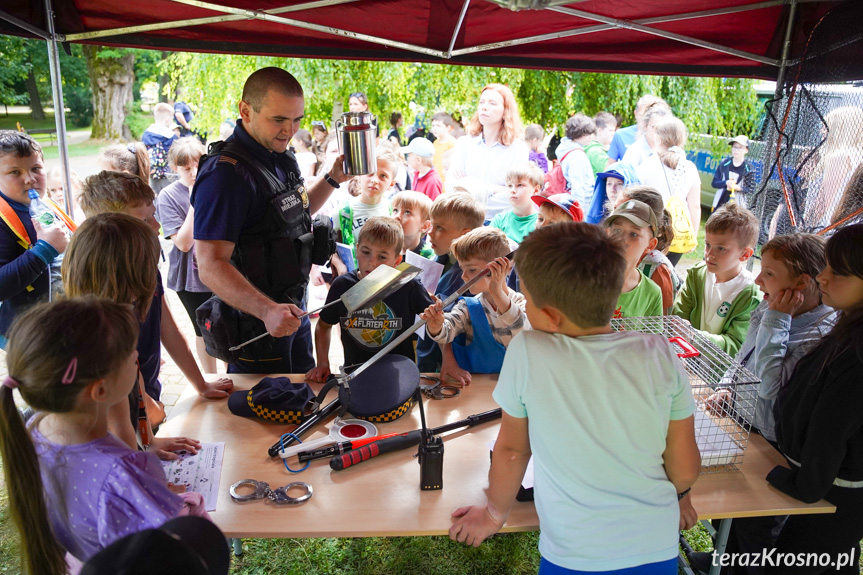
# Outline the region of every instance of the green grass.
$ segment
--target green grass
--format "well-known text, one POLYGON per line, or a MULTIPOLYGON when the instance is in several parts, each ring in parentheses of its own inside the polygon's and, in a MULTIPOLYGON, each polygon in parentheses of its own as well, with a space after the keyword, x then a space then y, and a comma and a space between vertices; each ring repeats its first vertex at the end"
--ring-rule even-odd
MULTIPOLYGON (((68 146, 69 156, 73 157, 97 155, 101 148, 109 144, 108 142, 102 142, 89 140, 80 144, 76 144, 68 146)), ((45 146, 43 149, 43 155, 46 160, 53 160, 59 158, 59 147, 55 146, 45 146)))
POLYGON ((16 123, 19 122, 26 129, 50 129, 56 127, 54 114, 50 112, 46 112, 46 118, 43 120, 33 120, 29 114, 9 114, 5 116, 0 115, 0 129, 17 129, 16 123))

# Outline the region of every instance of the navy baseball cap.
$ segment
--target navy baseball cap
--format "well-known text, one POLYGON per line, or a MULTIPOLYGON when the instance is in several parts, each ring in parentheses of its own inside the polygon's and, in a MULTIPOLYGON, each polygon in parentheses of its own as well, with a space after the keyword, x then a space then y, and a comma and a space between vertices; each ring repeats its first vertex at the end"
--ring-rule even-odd
POLYGON ((538 195, 531 196, 532 201, 539 207, 543 204, 548 203, 553 205, 567 212, 573 219, 573 221, 579 222, 584 221, 584 212, 578 201, 571 194, 556 194, 549 197, 545 197, 538 195))
POLYGON ((241 390, 235 391, 228 397, 228 408, 233 414, 244 417, 251 417, 256 416, 266 420, 281 423, 298 424, 302 422, 306 405, 315 397, 307 383, 294 384, 286 377, 265 377, 250 390, 241 390))

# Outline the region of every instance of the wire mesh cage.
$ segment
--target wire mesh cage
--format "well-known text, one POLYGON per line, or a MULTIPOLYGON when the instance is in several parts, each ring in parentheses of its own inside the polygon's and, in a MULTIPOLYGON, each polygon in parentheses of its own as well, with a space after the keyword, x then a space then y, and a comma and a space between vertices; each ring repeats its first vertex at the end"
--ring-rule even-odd
POLYGON ((706 338, 686 321, 676 316, 660 316, 613 319, 611 324, 613 329, 620 331, 634 331, 661 334, 668 338, 674 346, 689 378, 693 396, 696 402, 695 422, 696 440, 702 457, 702 473, 712 473, 739 470, 742 463, 754 415, 759 379, 706 338))

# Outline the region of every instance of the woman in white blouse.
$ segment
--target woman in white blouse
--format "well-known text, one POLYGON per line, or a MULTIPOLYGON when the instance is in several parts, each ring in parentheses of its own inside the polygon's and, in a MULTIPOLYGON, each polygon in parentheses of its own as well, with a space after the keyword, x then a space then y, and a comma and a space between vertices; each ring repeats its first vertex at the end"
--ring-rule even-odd
POLYGON ((459 184, 474 190, 480 190, 478 200, 486 206, 486 219, 490 220, 497 214, 510 208, 505 178, 511 166, 528 161, 529 149, 523 139, 523 129, 514 95, 508 87, 500 84, 488 84, 481 92, 477 112, 470 121, 466 129, 467 134, 459 139, 453 149, 450 165, 445 181, 446 190, 450 191, 459 184))
MULTIPOLYGON (((653 132, 655 154, 644 161, 636 170, 638 177, 642 184, 656 189, 662 195, 666 208, 671 197, 678 197, 687 208, 690 228, 696 237, 701 218, 700 196, 701 184, 697 169, 694 163, 686 159, 683 147, 686 143, 687 135, 686 127, 681 120, 672 116, 666 116, 657 123, 653 132)), ((675 266, 683 254, 671 251, 666 255, 675 266)))

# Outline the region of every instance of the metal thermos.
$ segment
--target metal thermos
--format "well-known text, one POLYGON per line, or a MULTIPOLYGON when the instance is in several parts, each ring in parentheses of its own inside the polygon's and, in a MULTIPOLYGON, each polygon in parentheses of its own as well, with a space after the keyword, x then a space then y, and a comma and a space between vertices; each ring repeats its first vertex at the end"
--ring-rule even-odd
POLYGON ((356 176, 370 174, 376 171, 375 147, 377 128, 377 118, 369 112, 348 112, 342 114, 340 118, 336 120, 336 129, 340 154, 344 154, 343 168, 346 175, 356 176))

